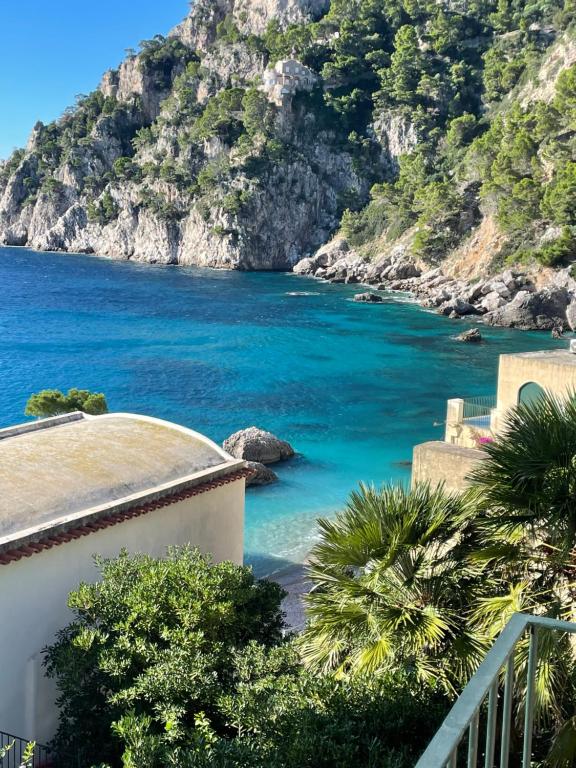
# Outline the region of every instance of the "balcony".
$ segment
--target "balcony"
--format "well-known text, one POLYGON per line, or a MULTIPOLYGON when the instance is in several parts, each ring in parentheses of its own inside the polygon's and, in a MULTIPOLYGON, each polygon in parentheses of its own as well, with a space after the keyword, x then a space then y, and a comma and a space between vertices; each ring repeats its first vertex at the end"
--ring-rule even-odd
POLYGON ((48 748, 46 747, 0 731, 0 768, 52 768, 52 764, 48 748))
POLYGON ((532 764, 532 745, 536 687, 536 673, 538 661, 538 636, 545 632, 576 633, 576 623, 561 621, 519 613, 515 613, 459 697, 442 725, 418 762, 415 768, 456 768, 460 765, 475 768, 481 763, 488 768, 497 764, 501 768, 507 768, 510 762, 513 707, 513 698, 522 696, 523 730, 521 753, 522 768, 529 768, 532 764), (529 640, 527 669, 525 685, 516 686, 515 673, 515 658, 518 645, 527 635, 529 640), (486 734, 480 746, 479 733, 486 734))
POLYGON ((496 398, 493 394, 489 396, 479 396, 467 398, 455 398, 448 401, 447 408, 445 442, 467 448, 473 448, 481 446, 482 442, 492 438, 492 416, 496 406, 496 398))

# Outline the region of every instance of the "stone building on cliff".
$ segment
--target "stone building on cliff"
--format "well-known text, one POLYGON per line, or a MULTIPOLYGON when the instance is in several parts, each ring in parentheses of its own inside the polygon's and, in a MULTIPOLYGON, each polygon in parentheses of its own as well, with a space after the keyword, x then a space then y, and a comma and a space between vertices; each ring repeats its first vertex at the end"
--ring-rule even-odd
POLYGON ((278 61, 273 68, 266 69, 264 73, 262 90, 266 93, 270 101, 280 108, 289 106, 294 95, 299 91, 310 91, 319 80, 318 76, 310 69, 295 59, 284 59, 278 61))

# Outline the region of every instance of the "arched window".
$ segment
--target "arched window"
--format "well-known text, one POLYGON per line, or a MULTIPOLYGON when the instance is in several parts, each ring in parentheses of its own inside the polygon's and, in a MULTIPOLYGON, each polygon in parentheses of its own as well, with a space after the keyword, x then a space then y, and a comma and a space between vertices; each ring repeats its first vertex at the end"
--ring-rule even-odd
POLYGON ((521 404, 531 405, 541 398, 544 394, 544 390, 541 386, 534 382, 528 382, 521 387, 518 394, 518 403, 521 404))

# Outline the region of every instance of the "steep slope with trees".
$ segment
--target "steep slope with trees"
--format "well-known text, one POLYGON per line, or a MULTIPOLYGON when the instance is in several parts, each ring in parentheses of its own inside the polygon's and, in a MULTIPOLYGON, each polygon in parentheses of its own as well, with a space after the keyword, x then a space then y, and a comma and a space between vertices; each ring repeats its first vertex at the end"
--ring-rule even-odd
POLYGON ((498 230, 485 261, 496 269, 506 261, 553 265, 569 262, 574 254, 574 124, 576 43, 572 25, 576 11, 572 0, 475 0, 471 2, 420 0, 236 0, 196 0, 187 18, 166 39, 158 35, 105 75, 97 91, 83 98, 54 124, 36 124, 28 144, 0 166, 0 242, 158 262, 252 269, 285 269, 312 253, 339 229, 366 260, 379 256, 400 242, 410 256, 430 265, 441 263, 488 222, 498 230), (293 56, 319 76, 313 92, 299 92, 282 106, 271 103, 261 88, 264 69, 293 56))

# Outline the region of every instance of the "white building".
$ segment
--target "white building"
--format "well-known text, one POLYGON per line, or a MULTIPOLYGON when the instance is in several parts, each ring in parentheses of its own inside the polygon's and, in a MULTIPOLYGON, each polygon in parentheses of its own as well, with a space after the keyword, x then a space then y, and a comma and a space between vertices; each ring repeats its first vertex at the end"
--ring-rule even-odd
POLYGON ((43 674, 41 650, 53 641, 56 632, 71 621, 66 597, 81 581, 90 582, 98 578, 92 555, 115 556, 122 550, 162 556, 168 546, 191 543, 217 559, 242 563, 245 478, 247 474, 244 462, 232 458, 210 440, 188 429, 161 420, 128 414, 110 414, 92 417, 77 413, 0 430, 0 652, 2 661, 0 679, 0 732, 45 743, 54 733, 57 718, 53 685, 43 674))
POLYGON ((318 76, 310 69, 295 59, 285 59, 277 62, 273 69, 268 69, 264 72, 263 89, 270 101, 280 107, 286 106, 294 95, 300 90, 310 91, 318 80, 318 76))

